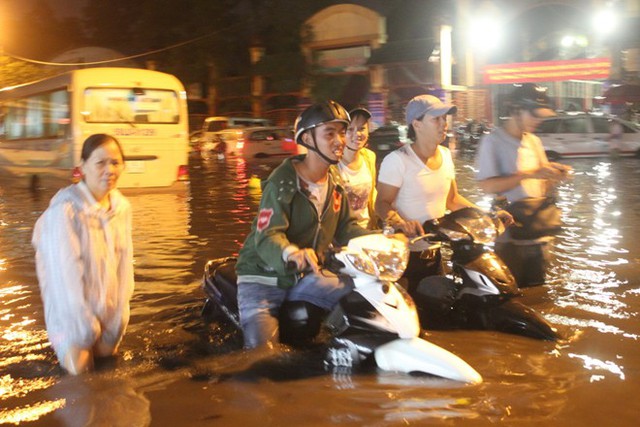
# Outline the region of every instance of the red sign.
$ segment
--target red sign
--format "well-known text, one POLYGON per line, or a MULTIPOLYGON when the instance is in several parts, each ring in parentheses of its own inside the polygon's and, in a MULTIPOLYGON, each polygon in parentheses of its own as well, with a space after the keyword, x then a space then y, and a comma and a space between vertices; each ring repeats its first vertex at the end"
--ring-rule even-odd
POLYGON ((269 226, 271 218, 273 214, 273 209, 269 208, 264 208, 262 209, 261 209, 258 215, 257 226, 257 232, 261 232, 269 226))
POLYGON ((340 210, 341 204, 342 195, 336 190, 334 190, 333 197, 333 208, 334 212, 338 212, 340 210))
POLYGON ((523 63, 501 64, 491 65, 485 66, 483 71, 484 77, 483 82, 486 84, 504 84, 534 82, 543 82, 573 80, 594 80, 607 79, 610 73, 611 61, 609 58, 595 58, 588 59, 536 62, 523 63))

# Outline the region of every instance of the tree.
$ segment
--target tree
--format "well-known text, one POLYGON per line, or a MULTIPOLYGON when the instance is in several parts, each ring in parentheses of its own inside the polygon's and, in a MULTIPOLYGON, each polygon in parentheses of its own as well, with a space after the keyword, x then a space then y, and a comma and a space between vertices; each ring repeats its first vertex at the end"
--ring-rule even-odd
POLYGON ((0 87, 30 82, 64 71, 51 66, 44 66, 33 61, 47 62, 57 53, 86 44, 80 23, 76 18, 58 19, 45 1, 39 0, 25 13, 21 15, 9 15, 5 13, 0 31, 2 35, 0 57, 0 87))
POLYGON ((0 88, 10 86, 12 86, 37 80, 44 78, 49 75, 51 75, 51 71, 46 71, 43 67, 15 59, 9 56, 4 55, 0 55, 0 88))

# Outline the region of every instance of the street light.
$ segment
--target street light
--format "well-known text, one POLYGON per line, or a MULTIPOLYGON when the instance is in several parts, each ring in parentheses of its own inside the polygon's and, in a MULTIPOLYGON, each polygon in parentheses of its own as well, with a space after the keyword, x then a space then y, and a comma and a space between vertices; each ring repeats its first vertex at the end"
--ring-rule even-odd
POLYGON ((474 87, 476 83, 475 69, 477 61, 479 66, 485 61, 487 53, 499 47, 501 43, 503 27, 501 14, 492 2, 483 2, 473 17, 469 14, 465 15, 465 19, 463 24, 467 29, 464 53, 465 57, 465 82, 468 87, 474 87))
POLYGON ((471 44, 478 48, 486 51, 495 49, 500 45, 501 39, 501 32, 500 28, 501 26, 495 16, 481 16, 474 19, 471 23, 468 35, 471 44))
POLYGON ((609 4, 606 9, 601 10, 594 15, 593 20, 593 25, 596 31, 603 35, 608 35, 612 33, 615 29, 618 22, 617 16, 615 12, 609 4))

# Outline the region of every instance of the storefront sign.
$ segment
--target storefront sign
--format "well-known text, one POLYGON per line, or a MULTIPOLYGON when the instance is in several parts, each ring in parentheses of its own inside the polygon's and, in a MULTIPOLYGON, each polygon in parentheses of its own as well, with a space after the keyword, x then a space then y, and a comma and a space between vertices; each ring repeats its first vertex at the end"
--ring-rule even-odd
POLYGON ((488 84, 505 84, 531 82, 544 82, 574 80, 596 80, 607 79, 610 73, 611 61, 609 58, 596 58, 589 59, 554 61, 502 64, 498 64, 485 66, 483 72, 484 76, 483 83, 488 84))

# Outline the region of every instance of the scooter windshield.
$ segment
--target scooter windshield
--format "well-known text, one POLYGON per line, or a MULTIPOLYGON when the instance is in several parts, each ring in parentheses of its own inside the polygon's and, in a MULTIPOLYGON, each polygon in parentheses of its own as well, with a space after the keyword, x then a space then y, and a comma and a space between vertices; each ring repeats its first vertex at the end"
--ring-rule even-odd
POLYGON ((359 270, 367 274, 374 276, 383 281, 395 281, 399 279, 406 269, 409 255, 407 244, 399 240, 379 234, 366 235, 351 240, 349 244, 349 249, 351 257, 360 258, 356 263, 354 258, 351 260, 353 265, 359 270))
POLYGON ((491 218, 485 215, 480 217, 474 218, 466 217, 468 218, 460 218, 458 221, 459 225, 463 227, 471 236, 476 243, 485 244, 492 244, 497 236, 497 232, 495 224, 491 218))

